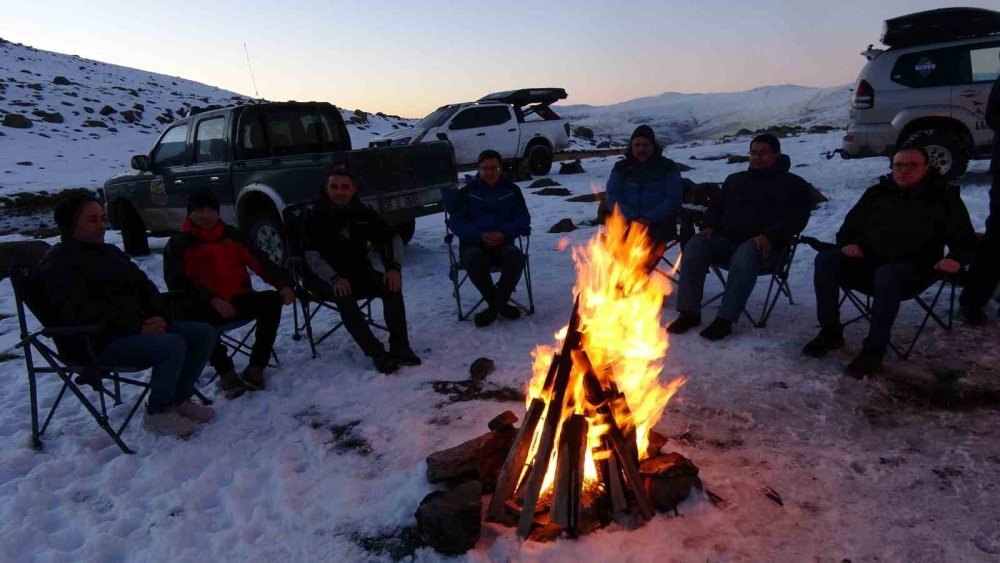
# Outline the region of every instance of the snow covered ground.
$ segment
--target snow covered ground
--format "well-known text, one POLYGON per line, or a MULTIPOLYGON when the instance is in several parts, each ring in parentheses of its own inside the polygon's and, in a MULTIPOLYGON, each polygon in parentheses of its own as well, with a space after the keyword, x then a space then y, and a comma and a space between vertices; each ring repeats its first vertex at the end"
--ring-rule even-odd
MULTIPOLYGON (((343 330, 322 345, 320 359, 311 360, 308 344, 292 341, 291 309, 286 309, 278 346, 282 367, 272 371, 268 391, 217 404, 217 419, 188 441, 152 436, 136 425, 125 436, 138 455, 122 455, 71 399, 60 408, 41 453, 30 449, 26 380, 21 359, 0 362, 0 561, 369 561, 406 555, 405 532, 421 499, 433 489, 425 482, 425 455, 484 433, 488 420, 506 409, 522 414, 523 404, 480 401, 453 403, 433 390, 430 381, 467 379, 469 364, 479 356, 492 357, 498 369, 487 380, 497 385, 523 388, 530 378, 531 350, 566 322, 572 305, 573 266, 569 250, 555 250, 562 235, 545 232, 559 219, 590 220, 596 205, 526 193, 535 230, 530 254, 538 312, 534 316, 481 329, 455 320, 441 215, 421 218, 404 262, 405 293, 412 343, 425 364, 386 377, 375 372, 343 330)), ((996 560, 1000 555, 1000 518, 996 509, 1000 479, 1000 413, 991 408, 944 410, 907 395, 885 381, 859 382, 841 375, 841 367, 860 346, 861 326, 848 331, 849 349, 821 361, 804 359, 798 351, 815 330, 811 249, 802 249, 793 265, 791 283, 797 304, 780 303, 765 330, 739 324, 733 337, 714 345, 693 334, 672 338, 662 378, 690 377, 656 428, 671 439, 666 449, 682 452, 700 467, 705 485, 731 503, 724 510, 699 497, 682 504, 680 518, 660 514, 640 529, 608 528, 581 539, 542 544, 518 542, 513 530, 489 524, 475 550, 454 560, 483 561, 943 561, 996 560), (757 491, 767 485, 778 491, 785 502, 780 508, 757 491)), ((782 140, 796 172, 820 188, 831 200, 814 213, 806 233, 831 239, 848 208, 888 165, 886 159, 826 160, 821 153, 839 146, 839 132, 782 140)), ((998 326, 973 331, 961 325, 951 335, 931 328, 922 341, 924 350, 907 362, 889 359, 889 373, 928 372, 959 361, 970 377, 996 382, 998 326)), ((668 156, 696 168, 684 174, 696 181, 718 181, 744 166, 689 158, 747 151, 746 142, 669 149, 668 156)), ((552 177, 578 195, 602 188, 615 158, 584 160, 585 174, 552 177)), ((962 193, 980 229, 986 212, 985 163, 976 162, 962 193)), ((16 341, 16 318, 0 320, 0 349, 16 341)), ((137 262, 155 281, 161 277, 162 258, 156 253, 137 262)), ((0 314, 15 313, 9 280, 0 282, 0 314)), ((905 305, 897 326, 905 333, 918 321, 915 306, 905 305)), ((584 243, 596 230, 588 226, 567 235, 572 244, 584 243)), ((443 557, 425 547, 411 554, 414 561, 437 561, 443 557)), ((50 380, 42 385, 43 405, 50 404, 58 387, 50 380)), ((665 323, 674 317, 672 296, 662 314, 665 323)), ((151 246, 161 250, 166 240, 154 239, 151 246)), ((760 287, 750 303, 760 304, 760 287)))

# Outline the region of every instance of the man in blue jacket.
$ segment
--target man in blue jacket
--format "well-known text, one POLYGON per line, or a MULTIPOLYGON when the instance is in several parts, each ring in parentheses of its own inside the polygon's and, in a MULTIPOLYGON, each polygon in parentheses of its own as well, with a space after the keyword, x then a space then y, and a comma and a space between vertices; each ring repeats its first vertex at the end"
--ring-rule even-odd
POLYGON ((530 216, 523 196, 518 186, 503 177, 500 153, 487 149, 478 156, 478 175, 459 191, 450 214, 449 228, 460 240, 460 260, 473 284, 481 294, 488 307, 474 316, 476 327, 482 327, 492 324, 498 315, 511 320, 520 318, 520 310, 508 301, 522 273, 526 259, 515 243, 516 237, 530 232, 530 216), (495 264, 501 268, 501 276, 495 285, 489 271, 495 264))
POLYGON ((647 226, 649 238, 653 239, 655 252, 662 255, 664 243, 677 237, 676 220, 681 208, 683 191, 680 174, 675 163, 662 155, 662 148, 656 143, 654 131, 647 125, 641 125, 633 131, 624 159, 617 162, 612 170, 606 185, 606 202, 609 208, 618 207, 626 220, 647 226))

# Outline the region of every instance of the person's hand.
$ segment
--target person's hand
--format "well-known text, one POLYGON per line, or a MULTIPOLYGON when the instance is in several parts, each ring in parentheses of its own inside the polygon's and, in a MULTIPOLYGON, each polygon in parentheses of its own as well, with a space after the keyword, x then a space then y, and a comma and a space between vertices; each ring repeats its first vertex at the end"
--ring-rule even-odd
POLYGON ((161 333, 166 331, 167 327, 167 323, 162 317, 156 316, 144 320, 141 329, 141 333, 144 334, 161 333))
POLYGON ((765 235, 761 234, 756 236, 751 239, 754 242, 761 254, 764 259, 769 259, 772 249, 772 244, 769 238, 765 235))
POLYGON ((851 258, 863 258, 863 253, 861 249, 858 245, 854 244, 845 245, 841 250, 844 255, 851 258))
POLYGON ((236 315, 236 310, 234 306, 226 300, 216 297, 209 302, 222 319, 230 319, 236 315))
POLYGON ((954 260, 946 258, 944 258, 935 265, 935 269, 947 274, 955 274, 961 270, 961 264, 954 260))
POLYGON ((349 281, 345 278, 341 278, 333 284, 334 295, 338 297, 346 297, 351 295, 352 291, 351 285, 349 281))
POLYGON ((289 287, 284 287, 279 290, 279 294, 282 299, 283 305, 287 306, 293 303, 295 298, 295 294, 293 290, 289 287))
POLYGON ((388 289, 392 292, 399 292, 402 288, 402 281, 401 274, 399 270, 392 269, 385 273, 384 277, 384 281, 388 289))
POLYGON ((484 245, 488 247, 492 247, 499 246, 504 241, 504 236, 502 232, 496 231, 491 232, 483 233, 482 238, 484 245))
POLYGON ((695 233, 695 236, 710 236, 713 234, 713 230, 710 228, 705 228, 695 233))

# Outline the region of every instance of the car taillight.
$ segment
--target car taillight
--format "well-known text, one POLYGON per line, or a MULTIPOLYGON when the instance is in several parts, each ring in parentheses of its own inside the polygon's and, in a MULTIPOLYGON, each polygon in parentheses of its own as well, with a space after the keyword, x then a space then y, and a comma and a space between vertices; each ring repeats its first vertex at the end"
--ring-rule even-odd
POLYGON ((860 80, 856 88, 852 102, 852 109, 869 109, 874 106, 875 98, 875 92, 873 87, 865 80, 860 80))

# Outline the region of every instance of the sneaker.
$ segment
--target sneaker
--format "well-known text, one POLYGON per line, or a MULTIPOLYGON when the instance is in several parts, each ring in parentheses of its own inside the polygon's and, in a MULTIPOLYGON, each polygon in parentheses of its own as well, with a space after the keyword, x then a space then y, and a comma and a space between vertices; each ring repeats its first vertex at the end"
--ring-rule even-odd
POLYGON ((413 351, 409 345, 404 346, 390 347, 389 355, 401 366, 414 366, 421 365, 422 361, 413 351))
POLYGON ((219 375, 218 385, 227 400, 231 400, 239 397, 243 395, 247 389, 234 370, 229 370, 219 375))
POLYGON ((389 374, 396 372, 399 367, 398 361, 391 355, 387 353, 383 353, 372 357, 372 361, 375 367, 380 373, 389 374))
POLYGON ((669 333, 676 334, 682 334, 690 329, 699 325, 701 321, 700 313, 696 313, 681 311, 676 319, 668 325, 667 330, 669 333))
POLYGON ((251 391, 259 391, 264 389, 266 384, 263 369, 255 366, 247 366, 243 371, 241 377, 242 383, 251 391))
POLYGON ((818 335, 807 343, 802 349, 802 353, 814 358, 820 358, 825 356, 829 350, 834 350, 842 348, 845 343, 843 337, 843 331, 840 329, 833 330, 821 329, 818 335))
POLYGON ((162 435, 181 437, 187 437, 194 433, 197 428, 197 424, 193 421, 180 415, 174 409, 160 413, 150 414, 147 410, 143 418, 143 425, 148 431, 162 435))
POLYGON ((198 423, 206 423, 212 420, 215 415, 215 411, 211 407, 197 403, 189 399, 176 407, 175 412, 185 418, 198 423))
POLYGON ((874 374, 881 366, 885 353, 884 349, 869 347, 864 347, 858 356, 847 365, 844 370, 846 375, 859 379, 874 374))
POLYGON ((711 341, 719 341, 732 333, 732 322, 726 319, 717 316, 710 325, 700 332, 700 336, 711 341))
POLYGON ((488 308, 474 315, 474 322, 475 326, 481 328, 491 325, 497 319, 497 313, 493 308, 488 308))
POLYGON ((511 304, 507 304, 498 308, 499 315, 503 318, 509 320, 518 320, 521 316, 521 310, 517 307, 511 304))

